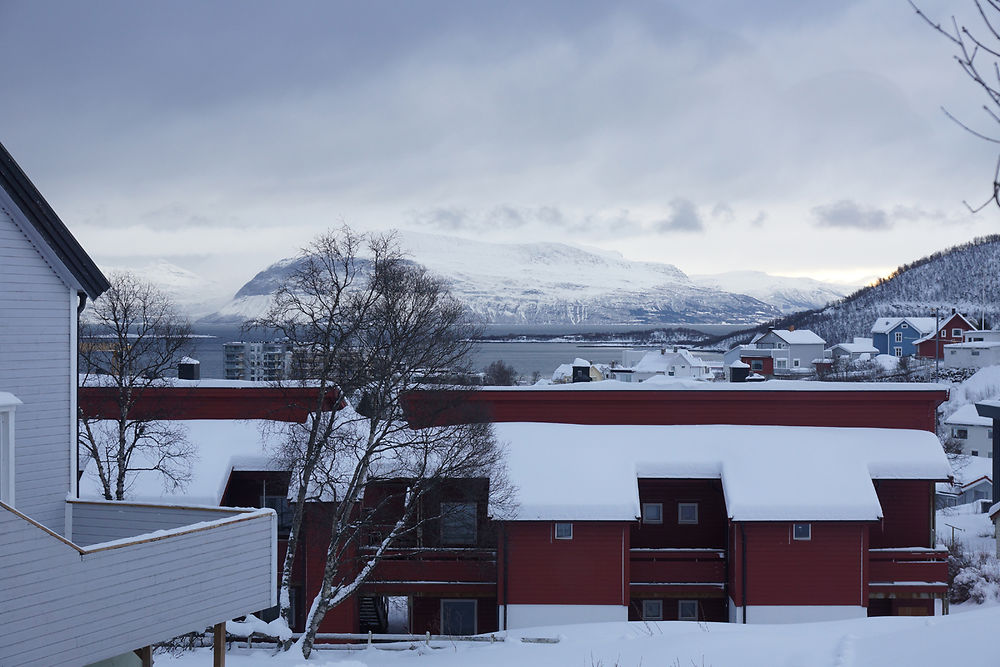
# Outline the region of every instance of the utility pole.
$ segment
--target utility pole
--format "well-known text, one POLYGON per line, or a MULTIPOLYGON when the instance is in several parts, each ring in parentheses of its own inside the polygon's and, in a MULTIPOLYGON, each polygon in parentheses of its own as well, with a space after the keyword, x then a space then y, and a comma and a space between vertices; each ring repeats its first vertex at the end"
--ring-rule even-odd
POLYGON ((939 306, 934 308, 935 318, 935 382, 939 377, 939 363, 940 341, 940 333, 939 320, 940 310, 939 306))

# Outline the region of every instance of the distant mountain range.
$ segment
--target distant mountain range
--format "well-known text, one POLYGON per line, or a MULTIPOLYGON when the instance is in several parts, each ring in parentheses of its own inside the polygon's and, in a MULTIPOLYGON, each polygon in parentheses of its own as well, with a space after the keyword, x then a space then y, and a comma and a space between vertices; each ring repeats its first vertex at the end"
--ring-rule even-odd
MULTIPOLYGON (((498 244, 434 235, 405 232, 399 234, 400 245, 413 259, 447 280, 454 295, 488 323, 518 325, 585 325, 754 324, 797 310, 819 307, 846 294, 850 287, 801 278, 777 277, 754 271, 689 277, 672 264, 628 261, 617 253, 582 249, 559 243, 498 244)), ((295 265, 296 259, 284 259, 269 266, 244 285, 229 302, 200 321, 207 323, 237 323, 262 314, 276 287, 295 265)))
MULTIPOLYGON (((932 316, 934 307, 949 315, 952 307, 974 322, 985 320, 987 326, 1000 327, 1000 235, 992 235, 936 253, 900 267, 889 276, 878 281, 824 307, 777 318, 763 325, 782 329, 792 327, 812 330, 825 339, 828 345, 851 341, 854 336, 870 337, 870 330, 875 318, 909 315, 914 316, 932 316)), ((729 334, 714 343, 727 348, 734 344, 744 342, 764 327, 758 326, 729 334)))

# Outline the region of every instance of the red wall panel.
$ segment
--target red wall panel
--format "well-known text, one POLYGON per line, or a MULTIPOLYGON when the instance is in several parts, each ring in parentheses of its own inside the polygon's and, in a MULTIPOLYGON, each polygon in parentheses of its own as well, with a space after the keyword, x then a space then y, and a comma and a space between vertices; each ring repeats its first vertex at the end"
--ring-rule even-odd
MULTIPOLYGON (((440 607, 442 599, 456 599, 458 598, 421 596, 413 598, 410 624, 413 633, 422 634, 428 632, 435 634, 440 634, 440 607)), ((498 619, 497 600, 494 596, 489 598, 477 598, 477 632, 481 634, 498 631, 498 619)))
POLYGON ((734 523, 732 548, 730 554, 732 577, 730 581, 731 594, 737 605, 743 606, 742 573, 745 542, 747 605, 867 605, 867 563, 868 549, 866 525, 851 523, 812 523, 812 540, 792 540, 792 523, 734 523))
POLYGON ((763 389, 758 385, 751 389, 707 390, 596 390, 560 389, 482 390, 463 392, 440 390, 417 390, 404 397, 411 425, 462 423, 491 419, 496 422, 543 422, 589 424, 729 424, 900 428, 935 431, 935 407, 947 398, 947 391, 891 389, 872 391, 812 391, 789 389, 763 389))
POLYGON ((922 547, 933 546, 931 537, 933 514, 933 482, 918 480, 876 480, 876 490, 883 512, 884 517, 880 524, 871 528, 871 538, 872 548, 922 547))
POLYGON ((628 603, 629 525, 623 522, 573 522, 573 540, 554 539, 554 522, 508 522, 503 525, 498 558, 500 567, 498 587, 502 605, 505 599, 509 604, 585 604, 624 605, 628 603))

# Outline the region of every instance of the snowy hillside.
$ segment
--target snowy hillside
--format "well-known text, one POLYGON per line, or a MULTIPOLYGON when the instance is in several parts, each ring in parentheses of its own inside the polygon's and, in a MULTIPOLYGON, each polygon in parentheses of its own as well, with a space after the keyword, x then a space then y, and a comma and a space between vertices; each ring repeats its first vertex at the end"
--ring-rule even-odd
MULTIPOLYGON (((937 307, 948 313, 954 308, 976 322, 985 314, 987 324, 1000 325, 1000 275, 996 272, 1000 262, 1000 235, 992 235, 936 253, 899 268, 888 277, 822 309, 783 317, 770 324, 778 328, 812 329, 829 343, 851 341, 854 336, 868 336, 875 318, 901 315, 932 316, 932 308, 937 307)), ((724 347, 749 339, 753 331, 732 333, 717 344, 724 347)))
POLYGON ((803 277, 776 276, 757 271, 734 271, 719 274, 701 275, 690 275, 691 280, 699 285, 728 292, 745 294, 776 307, 785 314, 820 308, 843 297, 856 289, 856 286, 834 284, 803 277))
MULTIPOLYGON (((779 315, 797 301, 812 307, 829 301, 832 287, 806 280, 805 288, 794 294, 788 279, 762 278, 767 274, 756 274, 755 284, 761 285, 760 294, 777 299, 778 307, 761 298, 710 284, 693 281, 672 264, 630 261, 615 253, 585 250, 559 243, 496 244, 442 236, 407 232, 399 234, 400 244, 414 260, 447 279, 455 295, 487 322, 501 324, 631 324, 756 323, 779 315)), ((244 286, 231 301, 205 321, 233 322, 258 315, 267 304, 269 294, 295 263, 287 258, 265 269, 244 286)))
POLYGON ((190 318, 194 319, 215 311, 228 300, 224 287, 195 272, 183 268, 164 260, 147 263, 147 264, 102 266, 102 271, 109 273, 116 271, 127 271, 133 273, 154 284, 170 297, 181 311, 190 318))

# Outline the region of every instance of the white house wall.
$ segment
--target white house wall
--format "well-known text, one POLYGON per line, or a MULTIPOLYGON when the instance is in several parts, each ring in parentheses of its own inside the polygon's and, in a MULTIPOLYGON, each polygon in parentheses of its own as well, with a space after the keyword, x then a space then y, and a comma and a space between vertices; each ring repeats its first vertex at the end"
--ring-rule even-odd
POLYGON ((65 532, 65 497, 70 488, 71 470, 69 437, 76 430, 70 419, 72 407, 70 389, 77 382, 71 376, 71 320, 75 312, 76 296, 47 263, 12 219, 12 213, 0 198, 0 316, 0 390, 14 393, 23 403, 17 410, 15 438, 15 501, 18 509, 57 532, 65 532))
POLYGON ((273 563, 276 558, 276 544, 271 538, 277 522, 273 514, 117 548, 82 553, 10 511, 0 508, 0 532, 5 542, 0 556, 0 570, 3 574, 3 603, 0 608, 0 665, 83 665, 192 631, 200 631, 216 623, 274 605, 276 596, 273 563), (272 548, 260 548, 270 541, 272 548))
MULTIPOLYGON (((517 629, 533 627, 586 623, 628 621, 628 607, 621 605, 547 604, 509 604, 507 608, 507 629, 517 629)), ((503 605, 499 609, 501 624, 503 617, 503 605)))

